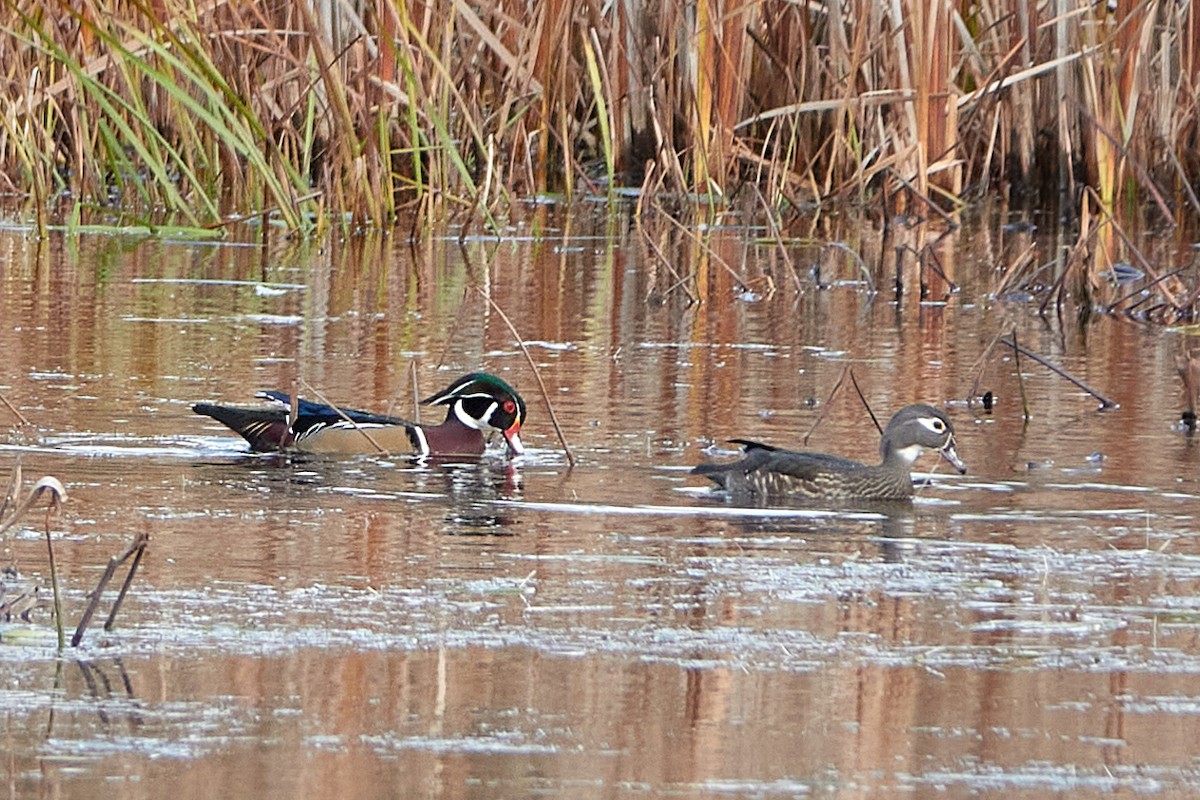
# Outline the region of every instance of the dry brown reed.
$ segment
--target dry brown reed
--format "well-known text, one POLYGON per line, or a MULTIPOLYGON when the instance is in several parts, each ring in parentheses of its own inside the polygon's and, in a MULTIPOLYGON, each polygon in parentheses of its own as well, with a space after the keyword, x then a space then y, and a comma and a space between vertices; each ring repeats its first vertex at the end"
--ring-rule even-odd
MULTIPOLYGON (((61 515, 63 506, 67 499, 67 491, 61 482, 53 476, 44 476, 35 483, 21 499, 23 492, 23 470, 19 455, 14 464, 4 494, 0 499, 0 543, 5 533, 41 502, 45 502, 44 532, 47 548, 58 649, 63 649, 66 645, 62 598, 57 563, 51 529, 51 519, 61 515)), ((123 554, 112 558, 93 592, 71 640, 71 647, 79 646, 106 587, 118 567, 132 558, 132 563, 105 623, 105 630, 112 631, 116 616, 129 590, 149 541, 148 533, 139 532, 123 554)), ((28 588, 19 585, 12 592, 0 581, 0 621, 15 617, 26 620, 39 601, 39 586, 28 588)), ((5 577, 17 577, 15 560, 4 571, 5 577)))
POLYGON ((4 191, 28 198, 40 224, 68 217, 80 204, 94 219, 116 211, 150 221, 215 227, 232 214, 268 214, 293 230, 310 233, 332 225, 385 224, 408 209, 429 217, 463 207, 489 221, 515 199, 548 192, 604 192, 616 182, 722 203, 748 181, 757 184, 771 209, 806 202, 916 194, 952 209, 971 188, 985 189, 1001 178, 1017 188, 1094 189, 1106 214, 1162 188, 1167 215, 1183 185, 1200 179, 1200 28, 1193 5, 1153 2, 1067 4, 985 0, 978 3, 745 0, 598 3, 591 0, 420 0, 416 2, 274 3, 4 0, 0 23, 0 174, 4 191))
POLYGON ((51 518, 60 514, 67 497, 66 489, 58 479, 52 476, 44 476, 33 485, 23 501, 17 502, 22 492, 22 469, 19 457, 11 475, 0 509, 0 517, 12 505, 11 515, 0 526, 0 537, 45 497, 46 501, 45 528, 45 540, 47 545, 58 646, 60 650, 65 646, 65 638, 61 594, 50 524, 51 518))
POLYGON ((79 646, 108 584, 120 566, 131 559, 130 567, 114 601, 104 625, 104 629, 111 632, 114 627, 117 614, 127 595, 149 542, 149 534, 143 531, 135 535, 131 544, 121 555, 111 557, 96 587, 90 595, 89 602, 72 636, 71 647, 79 646))

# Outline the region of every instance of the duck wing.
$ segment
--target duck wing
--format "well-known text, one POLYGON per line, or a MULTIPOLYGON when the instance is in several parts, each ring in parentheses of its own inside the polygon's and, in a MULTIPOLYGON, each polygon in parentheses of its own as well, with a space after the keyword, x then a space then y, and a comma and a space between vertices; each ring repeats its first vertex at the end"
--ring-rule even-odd
POLYGON ((213 418, 242 436, 249 444, 252 450, 263 452, 277 451, 286 447, 292 443, 293 437, 287 421, 287 411, 272 409, 256 409, 201 403, 191 406, 195 413, 213 418))
MULTIPOLYGON (((338 407, 310 401, 302 398, 297 398, 297 413, 299 418, 312 418, 316 420, 340 421, 345 422, 343 416, 361 424, 395 425, 409 426, 413 424, 404 419, 346 407, 338 407)), ((257 397, 274 401, 281 404, 288 410, 291 406, 291 395, 277 390, 266 390, 256 393, 257 397)))
POLYGON ((723 463, 707 463, 698 465, 692 470, 693 474, 703 475, 734 495, 766 495, 781 494, 820 495, 823 486, 833 474, 860 470, 866 467, 859 462, 829 454, 787 450, 758 442, 738 439, 732 441, 745 446, 745 456, 738 461, 723 463))
POLYGON ((323 430, 354 429, 355 425, 379 427, 397 427, 406 431, 407 440, 412 440, 414 424, 404 419, 355 409, 336 407, 297 398, 297 417, 289 427, 288 420, 291 398, 287 393, 272 390, 257 393, 258 397, 275 401, 281 407, 271 408, 249 408, 200 403, 193 406, 194 412, 217 420, 242 436, 255 451, 268 452, 286 448, 323 430))

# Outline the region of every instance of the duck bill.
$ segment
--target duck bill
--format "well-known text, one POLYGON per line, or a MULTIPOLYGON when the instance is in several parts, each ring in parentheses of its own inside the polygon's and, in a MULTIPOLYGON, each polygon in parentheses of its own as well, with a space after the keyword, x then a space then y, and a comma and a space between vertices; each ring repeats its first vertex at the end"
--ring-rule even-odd
POLYGON ((523 445, 519 436, 520 425, 519 423, 502 432, 511 455, 521 455, 525 450, 523 445))
POLYGON ((955 448, 955 443, 951 439, 940 452, 943 458, 948 462, 961 474, 967 473, 967 466, 958 455, 955 448))

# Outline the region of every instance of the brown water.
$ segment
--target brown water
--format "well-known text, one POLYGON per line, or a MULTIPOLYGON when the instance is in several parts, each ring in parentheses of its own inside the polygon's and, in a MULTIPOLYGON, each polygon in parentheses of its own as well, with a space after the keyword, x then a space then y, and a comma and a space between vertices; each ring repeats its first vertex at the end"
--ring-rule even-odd
MULTIPOLYGON (((800 277, 792 278, 762 230, 702 229, 709 250, 667 226, 648 243, 630 223, 540 210, 503 241, 443 239, 234 246, 92 237, 35 243, 20 228, 0 231, 0 390, 36 427, 19 426, 1 405, 0 479, 20 455, 27 477, 56 474, 72 493, 55 544, 73 626, 106 561, 144 530, 152 543, 113 633, 92 626, 82 647, 57 658, 51 639, 0 628, 0 770, 11 796, 234 797, 564 797, 1175 796, 1200 790, 1200 557, 1196 441, 1178 429, 1177 334, 1104 316, 1081 327, 1037 316, 1036 304, 989 294, 1031 238, 972 221, 942 249, 943 266, 962 290, 922 304, 912 273, 899 303, 890 292, 892 256, 869 223, 832 223, 789 252, 800 277), (462 372, 485 367, 520 387, 530 405, 525 457, 437 468, 380 456, 339 463, 245 456, 240 440, 188 410, 192 401, 249 402, 255 390, 307 382, 338 402, 411 415, 410 363, 426 395, 462 372), (807 445, 870 460, 879 438, 849 385, 826 407, 826 397, 848 364, 879 416, 912 401, 948 402, 969 475, 954 476, 928 456, 917 465, 937 473, 911 508, 743 510, 716 500, 686 471, 737 435, 795 446, 824 411, 807 445), (1022 424, 1015 364, 998 349, 985 363, 981 386, 1001 398, 993 414, 963 405, 990 339, 1014 327, 1021 341, 1121 404, 1113 411, 1032 362, 1022 362, 1033 419, 1022 424), (485 286, 527 339, 579 464, 569 469, 530 370, 503 322, 467 284, 485 286), (883 293, 870 295, 855 265, 825 240, 842 241, 863 255, 883 293), (672 273, 695 273, 700 303, 690 302, 672 273)), ((3 558, 34 578, 47 573, 39 514, 5 540, 3 558)), ((50 631, 50 609, 40 608, 31 627, 50 631)), ((1061 242, 1043 236, 1039 258, 1048 260, 1061 242)))

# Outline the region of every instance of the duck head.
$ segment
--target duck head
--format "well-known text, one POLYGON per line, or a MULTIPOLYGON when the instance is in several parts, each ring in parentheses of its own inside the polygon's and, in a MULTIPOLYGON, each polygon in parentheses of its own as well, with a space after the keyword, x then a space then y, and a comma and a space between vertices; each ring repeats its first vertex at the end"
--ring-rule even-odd
POLYGON ((925 449, 937 451, 961 474, 966 472, 967 467, 957 454, 954 428, 948 417, 940 410, 926 404, 914 404, 906 407, 897 412, 889 422, 884 432, 880 447, 885 464, 897 458, 909 467, 925 449))
POLYGON ((511 454, 518 455, 525 451, 519 436, 520 429, 525 419, 526 407, 525 402, 515 390, 501 379, 486 373, 473 373, 461 377, 445 389, 423 400, 423 404, 448 406, 447 423, 453 420, 467 427, 481 431, 485 438, 498 431, 504 438, 511 454))

